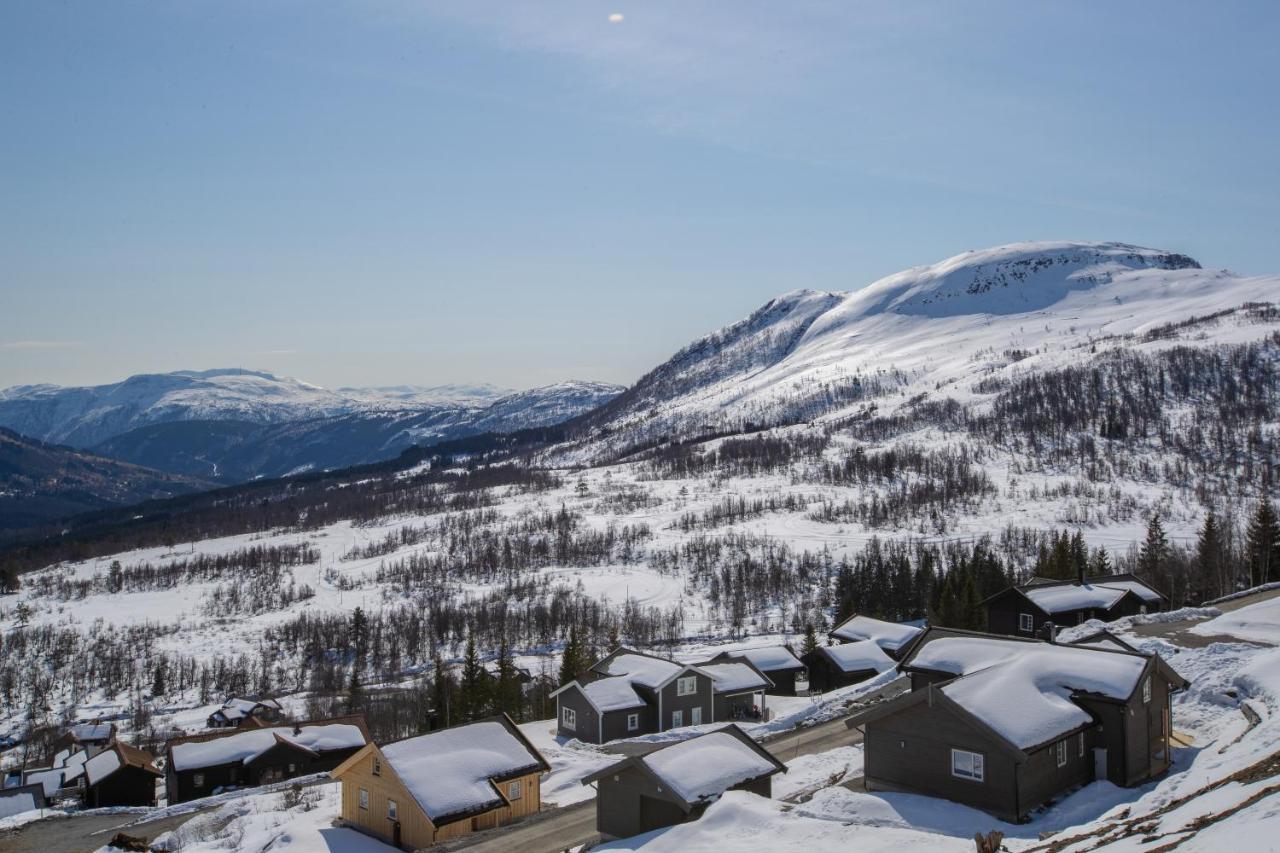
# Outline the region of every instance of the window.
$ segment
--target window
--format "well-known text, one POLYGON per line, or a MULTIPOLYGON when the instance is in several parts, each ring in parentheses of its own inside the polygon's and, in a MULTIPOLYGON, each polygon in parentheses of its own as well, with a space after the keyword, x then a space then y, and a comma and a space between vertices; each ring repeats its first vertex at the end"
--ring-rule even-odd
POLYGON ((637 731, 639 728, 639 713, 633 713, 627 715, 627 731, 637 731))
POLYGON ((1146 704, 1150 702, 1152 689, 1151 681, 1151 677, 1147 676, 1143 682, 1143 689, 1142 693, 1143 699, 1143 703, 1146 704))
POLYGON ((683 710, 676 710, 672 712, 672 718, 671 727, 676 728, 683 726, 683 710))
POLYGON ((686 676, 677 679, 677 696, 685 696, 697 694, 697 676, 686 676))
POLYGON ((374 757, 373 761, 372 770, 373 775, 377 776, 381 776, 381 765, 379 757, 374 757))
POLYGON ((192 779, 194 787, 199 788, 204 787, 205 782, 203 773, 195 773, 192 779))
POLYGON ((522 796, 522 783, 519 779, 508 783, 508 800, 514 801, 520 799, 522 796))
POLYGON ((1024 632, 1033 632, 1034 628, 1034 620, 1032 614, 1022 613, 1019 616, 1019 629, 1024 632))
POLYGON ((387 804, 387 816, 389 820, 398 820, 398 807, 395 800, 388 799, 387 804))
POLYGON ((358 791, 359 808, 363 810, 368 810, 369 806, 369 794, 366 789, 360 788, 358 791))
POLYGON ((982 754, 958 749, 951 749, 952 775, 957 777, 981 782, 984 778, 984 758, 982 754))
POLYGON ((291 774, 295 774, 297 771, 297 765, 294 763, 290 763, 288 766, 288 772, 291 774))
POLYGON ((694 707, 691 712, 691 725, 700 725, 702 722, 702 707, 694 707))
POLYGON ((1067 743, 1065 739, 1056 743, 1055 747, 1056 753, 1056 762, 1058 767, 1061 767, 1065 765, 1067 761, 1067 743))
POLYGON ((562 727, 571 731, 575 730, 576 726, 576 711, 568 707, 562 707, 561 718, 562 727))
POLYGON ((1085 733, 1081 732, 1078 736, 1078 757, 1083 758, 1085 754, 1085 733))

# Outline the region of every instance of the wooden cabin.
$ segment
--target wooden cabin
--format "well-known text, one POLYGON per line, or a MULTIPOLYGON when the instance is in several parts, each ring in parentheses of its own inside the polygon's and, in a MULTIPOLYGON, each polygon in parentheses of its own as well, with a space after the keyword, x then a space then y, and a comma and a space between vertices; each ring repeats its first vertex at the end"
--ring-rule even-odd
POLYGON ((873 639, 818 647, 804 656, 803 660, 809 671, 811 690, 825 692, 865 681, 895 667, 895 663, 873 639))
POLYGON ((157 784, 164 774, 155 765, 151 753, 116 740, 109 748, 88 759, 84 764, 82 796, 84 808, 96 808, 126 806, 155 806, 157 784))
POLYGON ((264 724, 277 723, 284 719, 282 707, 278 701, 273 699, 262 700, 241 698, 230 698, 207 718, 207 727, 212 728, 238 728, 252 722, 264 724))
POLYGON ((368 744, 330 773, 342 786, 342 824, 402 849, 414 850, 505 824, 540 811, 540 776, 550 770, 549 764, 506 715, 502 715, 382 745, 368 744))
POLYGON ((225 790, 269 784, 304 775, 330 771, 366 745, 370 740, 364 718, 358 715, 297 723, 275 727, 233 729, 174 739, 166 744, 166 787, 170 804, 208 796, 225 790))
POLYGON ((1093 619, 1113 621, 1122 617, 1166 610, 1169 602, 1166 596, 1131 574, 1119 574, 1097 578, 1055 581, 1036 579, 1027 584, 1010 587, 984 600, 988 631, 992 633, 1026 637, 1040 637, 1048 624, 1060 627, 1079 625, 1093 619))
POLYGON ((721 652, 707 662, 712 663, 735 658, 744 658, 769 679, 772 684, 766 692, 771 695, 795 696, 807 694, 809 688, 808 673, 806 666, 790 647, 785 645, 776 645, 721 652))
POLYGON ((713 677, 698 667, 619 647, 593 665, 577 679, 561 686, 549 695, 556 698, 558 734, 596 744, 616 739, 713 722, 715 706, 715 683, 713 677))
MULTIPOLYGON (((596 785, 596 829, 606 839, 628 837, 697 819, 709 804, 729 790, 746 790, 767 798, 771 796, 771 780, 775 774, 787 771, 784 765, 734 724, 721 729, 673 744, 656 748, 643 755, 630 757, 584 778, 582 783, 596 785)), ((762 840, 762 849, 767 848, 767 840, 762 840)))
POLYGON ((918 626, 892 622, 856 614, 844 620, 831 631, 828 636, 831 643, 850 643, 872 640, 893 660, 898 661, 908 652, 912 642, 920 635, 923 629, 918 626))
POLYGON ((940 797, 985 810, 1004 820, 1019 821, 1046 802, 1094 780, 1105 779, 1122 786, 1133 786, 1163 774, 1171 766, 1172 694, 1187 687, 1187 682, 1158 656, 1097 647, 1064 645, 946 629, 931 629, 914 647, 901 667, 912 674, 913 691, 852 716, 845 724, 865 730, 864 767, 868 790, 904 791, 940 797))

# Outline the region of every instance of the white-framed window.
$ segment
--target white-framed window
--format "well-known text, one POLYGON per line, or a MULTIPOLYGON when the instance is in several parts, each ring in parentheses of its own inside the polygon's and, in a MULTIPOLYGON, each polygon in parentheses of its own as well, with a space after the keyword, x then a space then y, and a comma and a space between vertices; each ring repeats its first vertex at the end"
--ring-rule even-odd
POLYGON ((576 711, 569 707, 562 707, 561 714, 561 723, 563 728, 572 731, 576 729, 576 711))
POLYGON ((691 725, 700 725, 702 722, 702 707, 694 707, 691 712, 691 725))
POLYGON ((1083 758, 1085 754, 1085 732, 1080 732, 1078 736, 1078 757, 1083 758))
POLYGON ((672 712, 671 720, 672 720, 671 724, 672 728, 677 728, 683 726, 683 710, 676 710, 672 712))
POLYGON ((203 788, 205 783, 204 773, 195 773, 192 778, 193 786, 197 788, 203 788))
POLYGON ((984 756, 980 753, 952 748, 951 753, 952 775, 961 778, 980 782, 984 780, 984 756))
POLYGON ((379 758, 375 756, 373 760, 372 770, 372 774, 376 776, 381 776, 381 763, 379 758))
POLYGON ((639 728, 639 713, 632 713, 627 715, 627 731, 637 731, 639 728))
POLYGON ((389 820, 398 820, 398 807, 395 800, 388 799, 387 804, 387 816, 389 820))
POLYGON ((360 788, 358 791, 358 798, 359 808, 363 810, 368 810, 369 806, 369 794, 366 789, 360 788))
POLYGON ((1143 682, 1143 687, 1142 691, 1143 703, 1145 704, 1150 703, 1152 691, 1151 676, 1148 675, 1143 682))
POLYGON ((1034 622, 1033 615, 1028 613, 1019 613, 1019 629, 1024 632, 1031 633, 1034 629, 1034 622))
POLYGON ((684 696, 693 695, 697 693, 697 676, 684 676, 677 679, 677 696, 683 697, 684 696))
POLYGON ((1067 761, 1067 741, 1064 739, 1056 743, 1055 747, 1056 755, 1056 763, 1059 768, 1065 765, 1067 761))
POLYGON ((523 793, 523 788, 521 780, 515 780, 508 783, 508 799, 512 801, 520 799, 523 793))

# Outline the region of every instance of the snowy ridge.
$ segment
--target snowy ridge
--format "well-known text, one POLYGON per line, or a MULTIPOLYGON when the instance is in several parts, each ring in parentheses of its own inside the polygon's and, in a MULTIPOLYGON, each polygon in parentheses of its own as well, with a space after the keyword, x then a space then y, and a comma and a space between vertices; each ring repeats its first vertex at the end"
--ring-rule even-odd
MULTIPOLYGON (((671 437, 687 438, 816 420, 835 421, 874 401, 883 415, 927 396, 950 396, 965 404, 990 396, 975 387, 984 378, 1078 362, 1103 342, 1250 304, 1275 300, 1280 277, 1247 278, 1224 271, 1205 270, 1187 255, 1118 243, 1034 242, 965 253, 935 264, 906 270, 846 294, 794 291, 775 299, 743 321, 691 344, 590 419, 580 442, 560 449, 552 458, 581 462, 609 457, 623 440, 634 447, 671 437)), ((1261 339, 1269 330, 1264 324, 1246 332, 1243 324, 1228 324, 1215 332, 1223 343, 1261 339)))

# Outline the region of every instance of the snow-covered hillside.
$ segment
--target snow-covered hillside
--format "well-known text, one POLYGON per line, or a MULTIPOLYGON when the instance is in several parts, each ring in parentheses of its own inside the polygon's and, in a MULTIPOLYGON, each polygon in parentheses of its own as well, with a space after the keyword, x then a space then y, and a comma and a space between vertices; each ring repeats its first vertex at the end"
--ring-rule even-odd
POLYGON ((1274 316, 1261 323, 1246 307, 1272 301, 1280 290, 1280 276, 1242 277, 1223 270, 1205 270, 1185 255, 1115 243, 1035 242, 968 252, 933 265, 912 268, 846 294, 796 291, 778 297, 741 322, 694 342, 591 418, 579 442, 561 450, 560 459, 597 461, 665 437, 683 437, 809 421, 832 423, 868 409, 884 417, 925 400, 952 399, 981 406, 1001 379, 1093 361, 1116 349, 1147 353, 1177 344, 1200 346, 1263 340, 1278 328, 1274 316), (1215 318, 1187 327, 1187 334, 1161 334, 1162 330, 1196 319, 1215 318))

